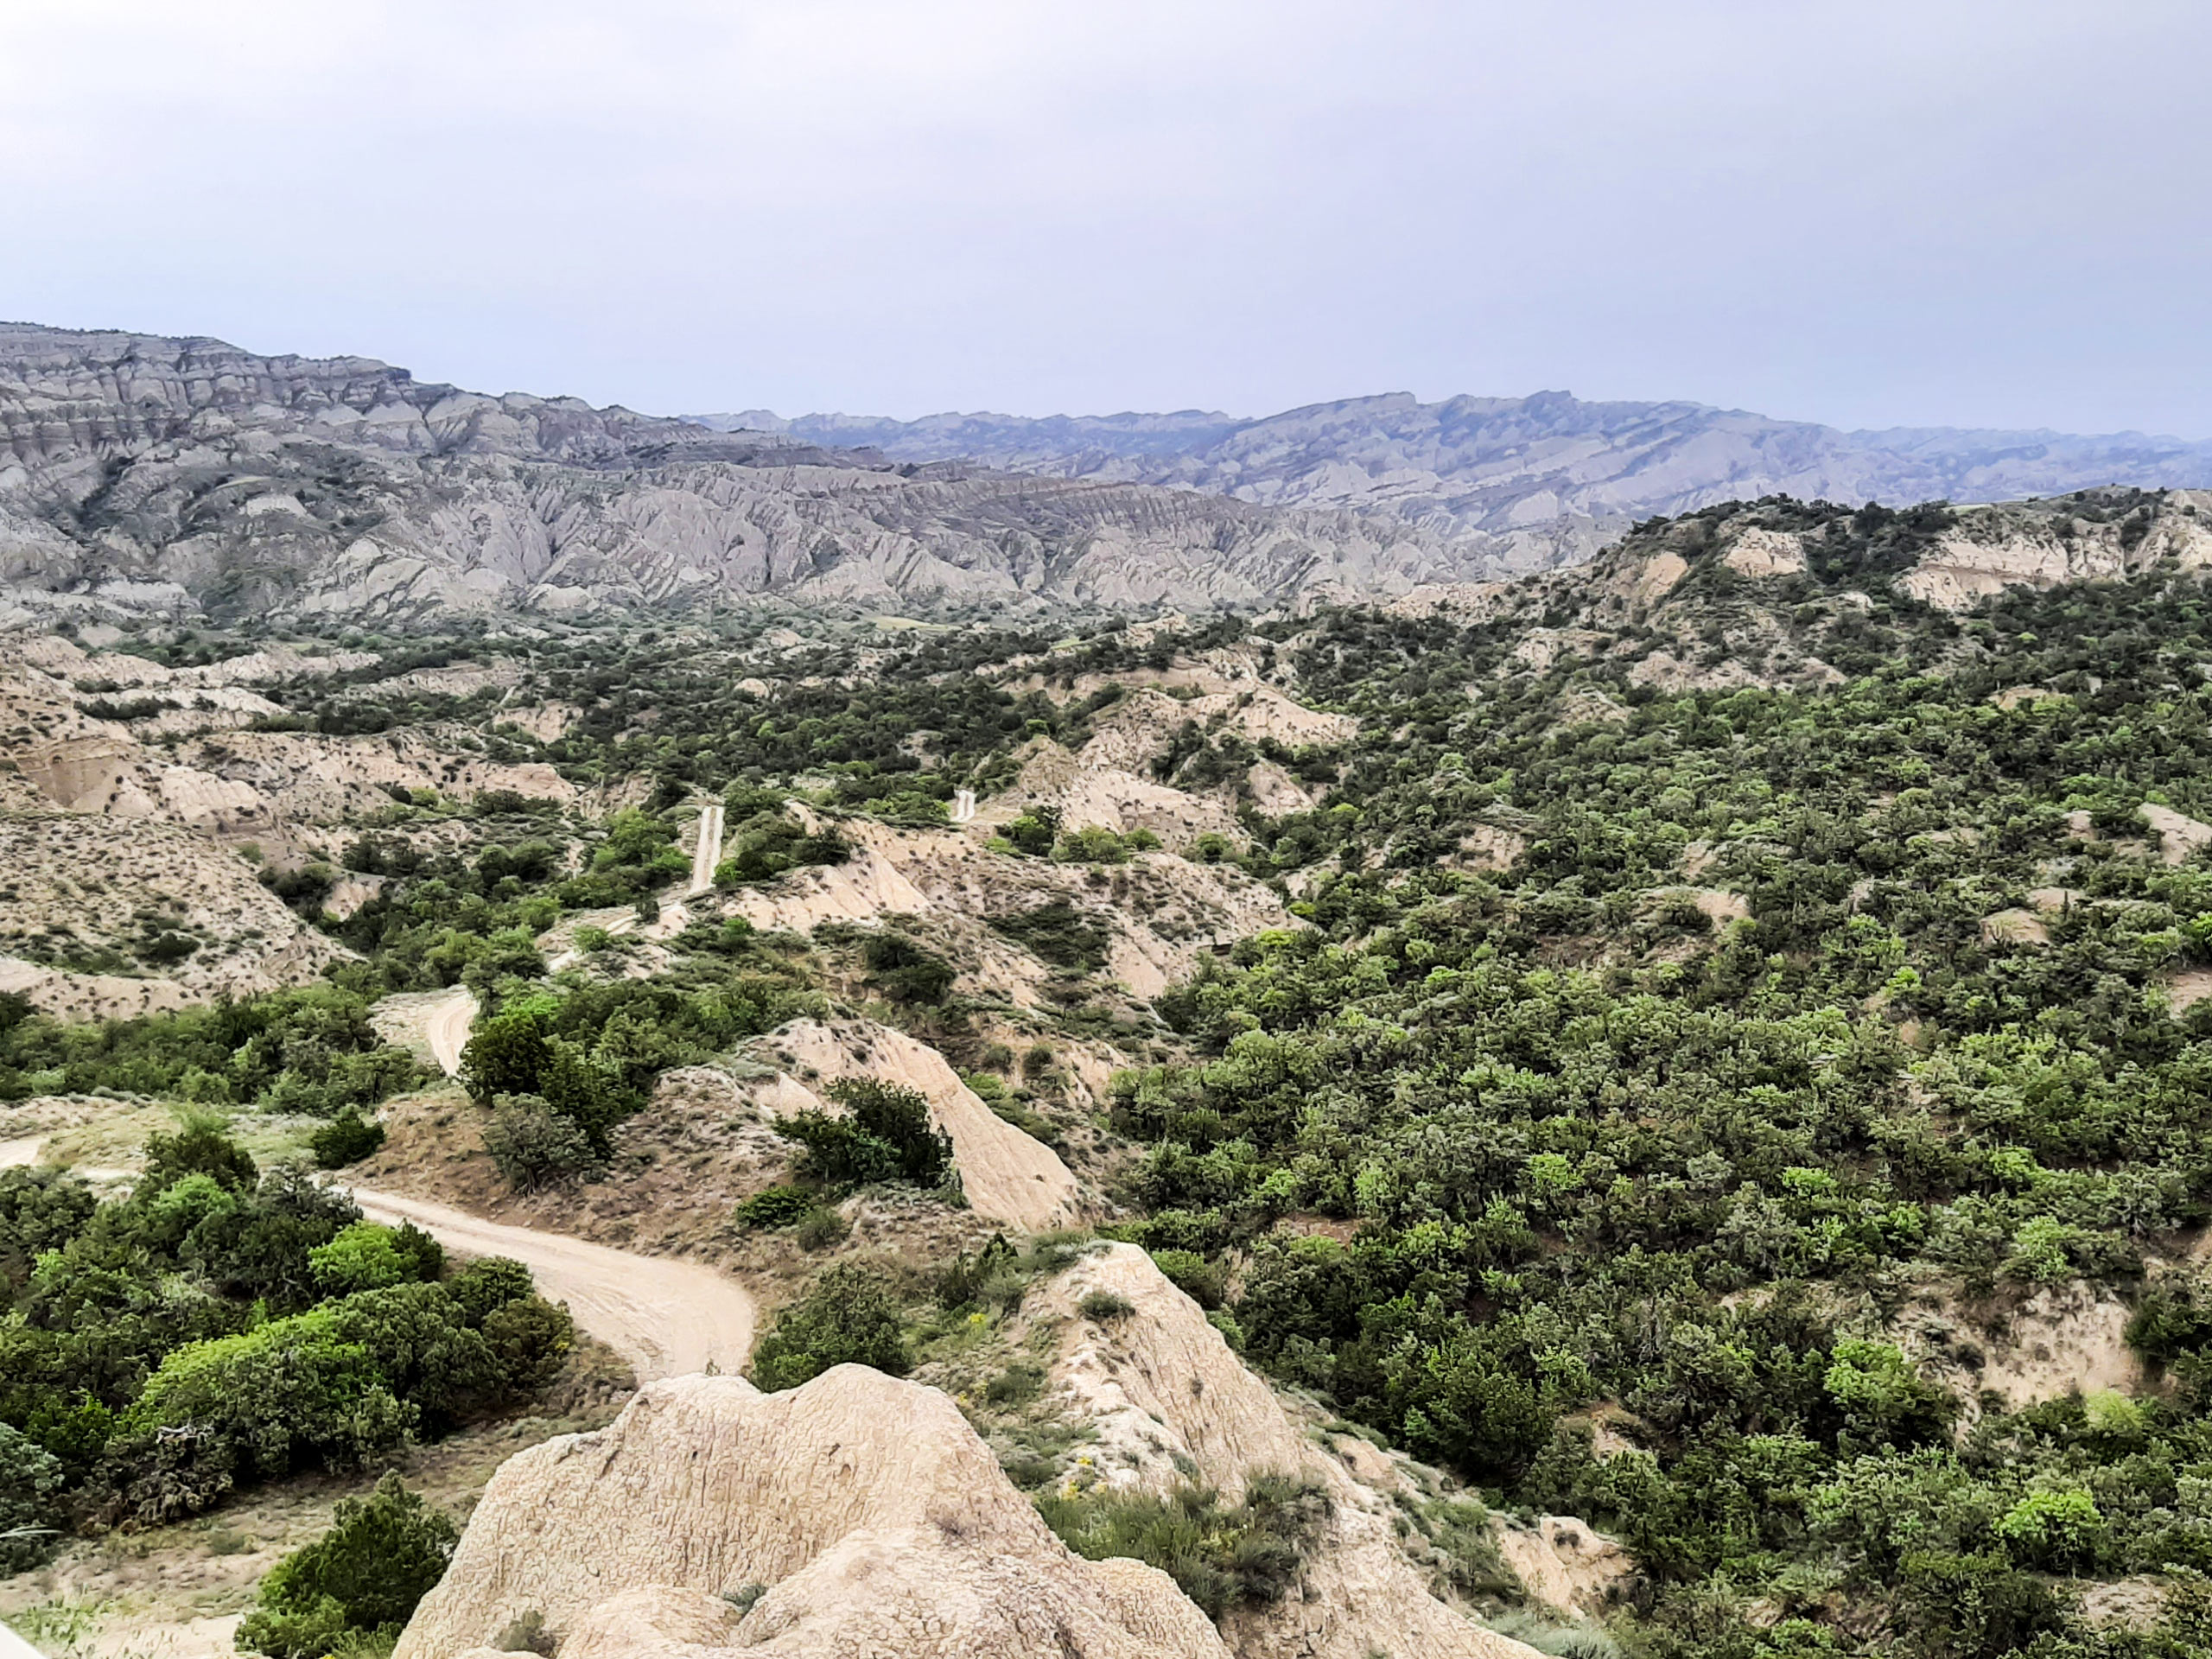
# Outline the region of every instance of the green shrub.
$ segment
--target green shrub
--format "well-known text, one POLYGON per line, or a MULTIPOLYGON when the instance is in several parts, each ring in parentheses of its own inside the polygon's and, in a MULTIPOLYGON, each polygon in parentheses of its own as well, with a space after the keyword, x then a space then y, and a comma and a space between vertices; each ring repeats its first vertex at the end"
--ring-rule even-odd
POLYGON ((499 1096, 484 1132, 485 1147, 501 1173, 518 1192, 531 1192, 592 1175, 603 1165, 584 1129, 573 1118, 556 1111, 542 1096, 499 1096))
POLYGON ((849 1236, 852 1225, 839 1211, 825 1205, 815 1208, 797 1224, 793 1230, 793 1238, 802 1249, 814 1254, 832 1248, 849 1236))
POLYGON ((206 1175, 219 1186, 237 1192, 252 1188, 258 1178, 258 1169, 251 1155, 226 1135, 222 1120, 204 1115, 189 1116, 177 1135, 149 1136, 144 1149, 144 1167, 135 1192, 141 1198, 152 1198, 170 1185, 193 1174, 206 1175))
POLYGON ((899 933, 879 933, 868 936, 861 950, 872 985, 886 998, 895 1002, 929 1005, 941 1003, 957 976, 952 964, 899 933))
POLYGON ((2015 1560, 2024 1567, 2047 1571, 2069 1571, 2093 1565, 2107 1535, 2107 1523, 2092 1496, 2083 1490, 2033 1491, 2019 1500, 1997 1522, 1996 1533, 2015 1560))
POLYGON ((1017 1255, 1014 1247, 1002 1235, 995 1233, 976 1253, 961 1252, 939 1277, 935 1291, 936 1299, 946 1310, 957 1310, 987 1296, 993 1286, 1011 1286, 1013 1301, 1018 1305, 1021 1286, 1014 1275, 1017 1255))
POLYGON ((57 1499, 65 1481, 65 1470, 60 1459, 16 1428, 0 1422, 0 1576, 29 1571, 47 1560, 60 1541, 60 1516, 57 1499))
POLYGON ((1004 827, 1003 836, 1018 852, 1033 856, 1045 856, 1050 854, 1058 836, 1061 821, 1059 809, 1048 805, 1033 805, 1004 827))
POLYGON ((43 1253, 60 1249, 83 1230, 95 1211, 96 1203, 86 1184, 55 1169, 10 1168, 0 1171, 0 1276, 10 1285, 18 1285, 29 1275, 33 1262, 43 1253))
POLYGON ((868 1365, 892 1376, 904 1376, 912 1364, 903 1336, 900 1306, 887 1281, 878 1273, 854 1262, 825 1268, 804 1296, 779 1312, 771 1328, 757 1344, 753 1359, 753 1380, 760 1388, 772 1392, 796 1387, 835 1365, 849 1363, 868 1365))
POLYGON ((1224 1507, 1216 1490, 1184 1484, 1164 1495, 1108 1488, 1043 1496, 1033 1500, 1048 1525, 1074 1552, 1093 1561, 1128 1556, 1166 1571, 1190 1599, 1217 1622, 1238 1607, 1272 1604, 1291 1588, 1318 1541, 1331 1508, 1319 1483, 1266 1473, 1249 1479, 1243 1503, 1224 1507))
POLYGON ((397 1473, 386 1473, 367 1497, 340 1499, 329 1532, 275 1565, 262 1582, 257 1606, 240 1625, 237 1639, 240 1650, 266 1654, 272 1659, 321 1659, 346 1632, 397 1634, 424 1595, 442 1579, 458 1542, 460 1529, 452 1519, 404 1487, 397 1473))
POLYGON ((829 1096, 848 1108, 849 1116, 838 1118, 811 1109, 778 1121, 776 1133, 802 1144, 801 1173, 835 1187, 899 1179, 931 1189, 943 1185, 952 1166, 950 1137, 932 1127, 927 1098, 914 1090, 871 1078, 844 1078, 829 1085, 829 1096))
POLYGON ((990 1405, 1003 1407, 1021 1405, 1035 1398, 1042 1389, 1044 1372, 1033 1364, 1017 1362, 989 1379, 985 1387, 985 1399, 990 1405))
POLYGON ((1950 1400, 1940 1387, 1921 1376, 1908 1358, 1891 1344, 1853 1338, 1838 1339, 1823 1382, 1824 1391, 1843 1414, 1847 1443, 1865 1450, 1887 1445, 1906 1446, 1934 1441, 1943 1434, 1951 1410, 1950 1400))
POLYGON ((540 1659, 551 1659, 557 1648, 556 1637, 546 1628, 543 1613, 532 1608, 512 1619, 496 1638, 494 1647, 500 1653, 531 1653, 540 1656, 540 1659))
POLYGON ((234 1335, 188 1343, 168 1352, 118 1423, 108 1449, 108 1471, 121 1502, 145 1522, 169 1521, 204 1510, 244 1480, 277 1478, 300 1469, 355 1470, 390 1453, 418 1427, 435 1433, 528 1395, 556 1371, 573 1344, 573 1325, 565 1311, 514 1291, 514 1263, 477 1264, 446 1285, 411 1281, 355 1294, 234 1335))
POLYGON ((2190 1284, 2162 1285, 2145 1293, 2126 1329, 2126 1340, 2148 1360, 2164 1366, 2212 1350, 2212 1309, 2190 1284))
POLYGON ((1084 1319, 1098 1323, 1111 1323, 1132 1316, 1135 1311, 1135 1305, 1117 1294, 1103 1290, 1092 1290, 1081 1298, 1077 1304, 1077 1311, 1084 1319))
POLYGON ((460 1077, 478 1106, 490 1108, 500 1096, 531 1096, 537 1093, 540 1077, 550 1058, 546 1035, 535 1012, 518 1010, 478 1020, 462 1051, 460 1077))
POLYGON ((763 1190, 738 1203, 734 1213, 740 1225, 760 1230, 771 1230, 789 1226, 805 1218, 820 1206, 819 1196, 812 1189, 791 1185, 779 1185, 763 1190))
POLYGON ((1098 863, 1122 863, 1130 856, 1131 847, 1117 831, 1098 826, 1084 826, 1061 837, 1052 852, 1052 857, 1063 862, 1098 863))
POLYGON ((309 1148, 319 1167, 334 1170, 358 1163, 383 1147, 387 1137, 384 1125, 348 1111, 317 1128, 310 1137, 309 1148))
POLYGON ((308 1251, 308 1262, 319 1287, 328 1296, 341 1297, 359 1291, 382 1288, 404 1282, 435 1279, 443 1268, 443 1251, 435 1240, 410 1224, 399 1230, 365 1221, 350 1225, 328 1243, 308 1251))
POLYGON ((444 1288, 469 1322, 480 1325, 492 1313, 535 1294, 535 1285, 529 1269, 519 1262, 500 1257, 482 1257, 473 1261, 446 1281, 444 1288))
POLYGON ((1047 964, 1073 972, 1091 972, 1103 963, 1112 932, 1104 923, 1062 898, 1025 911, 989 918, 990 927, 1019 943, 1047 964))
POLYGON ((320 1308, 262 1325, 248 1333, 186 1344, 167 1355, 122 1421, 111 1450, 125 1500, 142 1521, 158 1523, 195 1513, 219 1500, 244 1478, 278 1478, 301 1467, 357 1468, 396 1449, 419 1419, 419 1412, 397 1396, 361 1344, 346 1339, 334 1308, 320 1308))
POLYGON ((1220 1308, 1225 1292, 1225 1275, 1221 1268, 1193 1251, 1170 1249, 1152 1251, 1153 1259, 1165 1276, 1205 1310, 1220 1308))

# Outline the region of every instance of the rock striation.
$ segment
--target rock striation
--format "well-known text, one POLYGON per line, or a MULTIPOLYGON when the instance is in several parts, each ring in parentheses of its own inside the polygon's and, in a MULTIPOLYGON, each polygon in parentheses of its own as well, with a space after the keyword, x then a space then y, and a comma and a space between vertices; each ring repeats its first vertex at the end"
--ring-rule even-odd
POLYGON ((154 613, 404 624, 443 614, 528 611, 561 619, 779 599, 870 610, 1261 605, 1320 583, 1387 593, 1488 571, 1486 549, 1454 544, 1406 524, 1335 511, 1299 512, 1119 479, 1039 478, 958 466, 918 467, 771 434, 729 435, 569 398, 481 395, 424 382, 372 359, 262 357, 217 340, 68 331, 0 324, 0 623, 154 613))

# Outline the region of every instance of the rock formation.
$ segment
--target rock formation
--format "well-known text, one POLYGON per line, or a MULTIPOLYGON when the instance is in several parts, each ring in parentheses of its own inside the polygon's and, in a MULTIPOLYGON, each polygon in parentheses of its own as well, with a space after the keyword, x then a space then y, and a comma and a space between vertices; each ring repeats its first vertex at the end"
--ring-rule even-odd
POLYGON ((1084 1562, 1054 1537, 946 1395, 859 1367, 840 1366, 797 1389, 771 1396, 734 1377, 688 1376, 649 1385, 607 1429, 550 1441, 510 1460, 486 1491, 442 1583, 424 1600, 401 1639, 394 1659, 448 1659, 496 1651, 533 1615, 569 1659, 765 1655, 804 1659, 1225 1659, 1218 1634, 1165 1574, 1135 1561, 1084 1562))
POLYGON ((1196 488, 1258 504, 1384 514, 1450 541, 1484 547, 1500 569, 1525 571, 1580 560, 1640 518, 1777 493, 1842 502, 1992 501, 2118 484, 2148 488, 2212 486, 2212 445, 2130 433, 2104 436, 1946 429, 1848 431, 1686 403, 1586 403, 1560 391, 1518 398, 1459 397, 1427 404, 1403 392, 1317 404, 1252 421, 1200 411, 1090 418, 938 415, 908 423, 827 414, 783 421, 764 410, 694 418, 715 429, 846 447, 865 445, 896 460, 921 463, 959 457, 1027 473, 1196 488))
POLYGON ((1234 1612, 1224 1630, 1236 1653, 1255 1659, 1294 1653, 1307 1659, 1364 1659, 1380 1649, 1397 1659, 1528 1659, 1533 1649, 1489 1630, 1437 1600, 1398 1546, 1390 1501, 1319 1448, 1293 1421, 1270 1388, 1236 1358, 1194 1301, 1167 1281, 1145 1250, 1120 1243, 1096 1249, 1033 1294, 1024 1316, 1061 1332, 1052 1379, 1066 1400, 1070 1419, 1091 1425, 1103 1479, 1161 1491, 1190 1478, 1236 1503, 1252 1476, 1267 1473, 1306 1476, 1320 1483, 1332 1503, 1325 1532, 1294 1589, 1279 1603, 1234 1612), (1083 1300, 1102 1294, 1128 1306, 1129 1313, 1103 1323, 1082 1316, 1083 1300))
POLYGON ((556 617, 699 607, 771 596, 868 608, 1256 604, 1322 582, 1377 593, 1487 571, 1483 549, 1452 546, 1404 524, 1334 512, 1300 512, 1132 483, 894 466, 877 455, 823 450, 780 436, 734 435, 563 398, 469 394, 365 359, 263 358, 220 342, 0 326, 0 620, 152 613, 409 622, 442 613, 529 610, 556 617))

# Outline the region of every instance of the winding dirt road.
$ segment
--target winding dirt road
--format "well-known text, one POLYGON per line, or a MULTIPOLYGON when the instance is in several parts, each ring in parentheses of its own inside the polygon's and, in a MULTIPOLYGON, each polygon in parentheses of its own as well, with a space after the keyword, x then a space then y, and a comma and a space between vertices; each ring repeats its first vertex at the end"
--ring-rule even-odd
POLYGON ((741 1370, 750 1351, 756 1311, 750 1295, 734 1281, 700 1264, 641 1256, 563 1236, 490 1222, 446 1205, 355 1187, 352 1195, 368 1217, 391 1226, 410 1221, 459 1255, 508 1256, 529 1267, 547 1299, 567 1303, 580 1328, 623 1354, 642 1382, 714 1369, 732 1376, 741 1370))

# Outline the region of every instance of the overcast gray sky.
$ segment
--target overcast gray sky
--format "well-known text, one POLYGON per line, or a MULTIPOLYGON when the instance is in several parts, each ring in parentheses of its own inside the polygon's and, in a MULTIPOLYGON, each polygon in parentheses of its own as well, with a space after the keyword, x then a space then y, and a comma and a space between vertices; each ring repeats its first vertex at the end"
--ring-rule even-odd
POLYGON ((664 412, 756 407, 912 415, 953 407, 1032 413, 1203 407, 1249 414, 1374 391, 1688 398, 1846 425, 1997 424, 2212 435, 2212 124, 2203 117, 2212 14, 2208 0, 0 0, 1 316, 219 336, 258 350, 367 353, 477 389, 565 391, 664 412))

